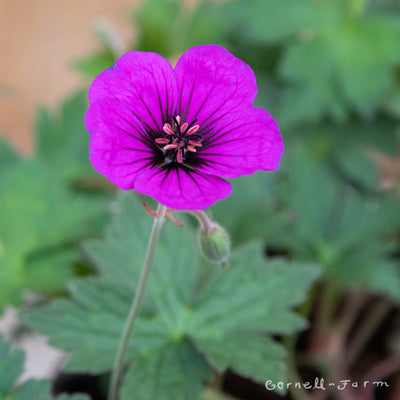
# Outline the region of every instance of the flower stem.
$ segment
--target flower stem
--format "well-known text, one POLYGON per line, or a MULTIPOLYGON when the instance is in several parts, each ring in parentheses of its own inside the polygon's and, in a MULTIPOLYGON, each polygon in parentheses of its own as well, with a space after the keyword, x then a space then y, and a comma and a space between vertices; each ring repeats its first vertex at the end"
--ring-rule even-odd
POLYGON ((336 282, 329 279, 321 289, 318 300, 314 325, 311 340, 312 351, 318 350, 322 347, 325 347, 328 333, 330 332, 333 325, 333 318, 337 304, 338 291, 336 282))
POLYGON ((386 298, 382 298, 371 306, 363 321, 359 324, 358 328, 348 346, 347 354, 346 355, 347 367, 350 368, 355 362, 368 341, 393 307, 391 302, 386 298))
POLYGON ((120 340, 114 362, 110 383, 108 395, 108 400, 117 400, 123 367, 125 354, 127 350, 132 331, 139 312, 151 270, 156 247, 164 220, 166 208, 163 204, 158 204, 157 215, 154 219, 153 225, 149 240, 144 262, 134 298, 128 315, 125 324, 120 340))

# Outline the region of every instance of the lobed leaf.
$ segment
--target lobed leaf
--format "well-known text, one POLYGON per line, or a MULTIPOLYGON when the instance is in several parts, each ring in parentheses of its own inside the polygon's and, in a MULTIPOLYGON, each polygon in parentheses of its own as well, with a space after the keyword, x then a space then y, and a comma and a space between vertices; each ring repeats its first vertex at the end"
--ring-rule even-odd
POLYGON ((90 175, 95 173, 90 163, 88 156, 88 149, 89 137, 84 124, 85 113, 88 106, 86 93, 82 92, 77 92, 63 102, 58 112, 50 112, 43 108, 39 110, 36 122, 37 152, 37 156, 46 168, 52 171, 59 179, 70 182, 86 175, 90 175))
POLYGON ((308 146, 297 145, 291 152, 290 176, 281 186, 286 207, 293 212, 292 224, 286 235, 277 239, 281 246, 289 250, 296 259, 316 262, 325 267, 328 275, 346 286, 367 285, 372 291, 385 292, 395 300, 399 301, 400 279, 398 275, 398 267, 391 259, 391 241, 387 239, 390 232, 396 232, 399 227, 398 215, 400 206, 396 199, 389 197, 383 197, 361 194, 351 187, 338 180, 326 164, 311 156, 308 146))
POLYGON ((0 218, 1 222, 0 229, 0 308, 7 304, 20 304, 21 289, 41 290, 46 293, 61 291, 67 278, 73 274, 71 260, 77 260, 77 252, 70 244, 91 233, 101 226, 101 216, 104 211, 104 204, 102 200, 74 194, 65 188, 56 178, 53 173, 36 160, 17 162, 13 167, 1 172, 0 187, 0 218))
MULTIPOLYGON (((214 267, 200 262, 200 254, 196 248, 194 234, 189 225, 182 229, 167 222, 158 246, 142 312, 138 320, 129 346, 126 375, 122 391, 124 399, 136 399, 159 398, 163 400, 191 398, 199 399, 203 384, 211 378, 211 367, 220 370, 231 368, 240 373, 261 381, 267 378, 284 379, 284 349, 271 338, 271 334, 288 334, 305 327, 305 321, 293 312, 293 308, 302 302, 309 287, 319 274, 317 268, 279 260, 267 264, 262 256, 262 246, 254 243, 239 249, 231 256, 234 269, 225 274, 214 267)), ((48 336, 51 344, 71 352, 66 368, 75 371, 105 372, 111 368, 123 325, 134 293, 134 283, 138 277, 142 259, 145 249, 142 227, 144 223, 150 224, 151 220, 130 194, 119 194, 115 214, 102 242, 88 242, 85 248, 101 273, 100 277, 73 281, 69 287, 72 300, 56 300, 52 305, 28 314, 24 319, 40 332, 48 336)))

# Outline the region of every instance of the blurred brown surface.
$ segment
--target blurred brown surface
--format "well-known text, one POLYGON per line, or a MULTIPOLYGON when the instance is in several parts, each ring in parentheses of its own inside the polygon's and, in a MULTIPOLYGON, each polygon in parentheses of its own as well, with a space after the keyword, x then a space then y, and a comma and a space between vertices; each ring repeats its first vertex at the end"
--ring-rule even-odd
POLYGON ((83 82, 83 78, 71 68, 72 61, 99 47, 91 29, 93 22, 99 18, 106 18, 127 42, 132 36, 130 20, 133 10, 140 4, 139 0, 0 0, 0 135, 9 138, 13 145, 23 152, 28 154, 33 148, 32 132, 34 123, 34 114, 37 107, 44 104, 53 107, 66 95, 83 82))

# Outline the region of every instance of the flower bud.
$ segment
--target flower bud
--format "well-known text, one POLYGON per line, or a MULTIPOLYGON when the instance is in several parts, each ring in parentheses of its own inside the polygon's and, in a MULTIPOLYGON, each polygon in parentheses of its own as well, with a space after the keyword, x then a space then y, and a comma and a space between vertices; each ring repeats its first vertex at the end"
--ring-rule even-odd
POLYGON ((200 248, 205 258, 214 263, 225 263, 230 255, 230 239, 227 233, 220 225, 214 224, 214 226, 209 229, 199 229, 198 239, 200 248))

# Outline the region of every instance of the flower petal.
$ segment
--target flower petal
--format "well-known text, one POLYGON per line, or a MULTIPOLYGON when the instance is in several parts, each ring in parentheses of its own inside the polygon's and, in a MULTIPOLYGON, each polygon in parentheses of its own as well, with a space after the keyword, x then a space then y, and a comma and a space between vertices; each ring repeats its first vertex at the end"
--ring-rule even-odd
POLYGON ((149 161, 153 154, 148 143, 153 143, 150 141, 146 142, 147 135, 141 122, 133 116, 131 112, 118 100, 109 99, 104 99, 93 104, 86 113, 85 120, 86 127, 90 134, 90 159, 95 169, 100 173, 105 175, 112 182, 122 189, 132 189, 134 180, 137 174, 149 161))
POLYGON ((175 209, 188 210, 203 209, 212 205, 217 201, 225 198, 231 194, 232 190, 231 184, 221 178, 213 176, 209 176, 177 168, 168 172, 160 170, 144 170, 138 175, 134 185, 134 189, 141 193, 151 196, 161 203, 167 206, 175 209))
POLYGON ((216 122, 210 134, 203 141, 203 148, 199 149, 197 155, 200 162, 199 170, 207 174, 211 174, 228 178, 233 178, 242 175, 252 174, 258 170, 273 170, 278 168, 280 159, 283 152, 283 142, 276 122, 265 109, 251 108, 228 116, 216 122))
POLYGON ((108 98, 123 102, 136 116, 153 129, 160 129, 165 121, 167 115, 175 112, 178 96, 176 79, 174 70, 167 60, 157 54, 136 51, 132 51, 124 55, 117 60, 114 66, 102 72, 94 81, 89 90, 89 103, 93 104, 101 99, 108 98))
POLYGON ((242 61, 235 57, 222 47, 215 45, 203 45, 187 50, 178 61, 175 70, 179 89, 181 93, 179 104, 180 113, 188 123, 196 119, 202 128, 231 112, 235 112, 247 107, 251 107, 257 92, 256 80, 252 69, 242 61))

